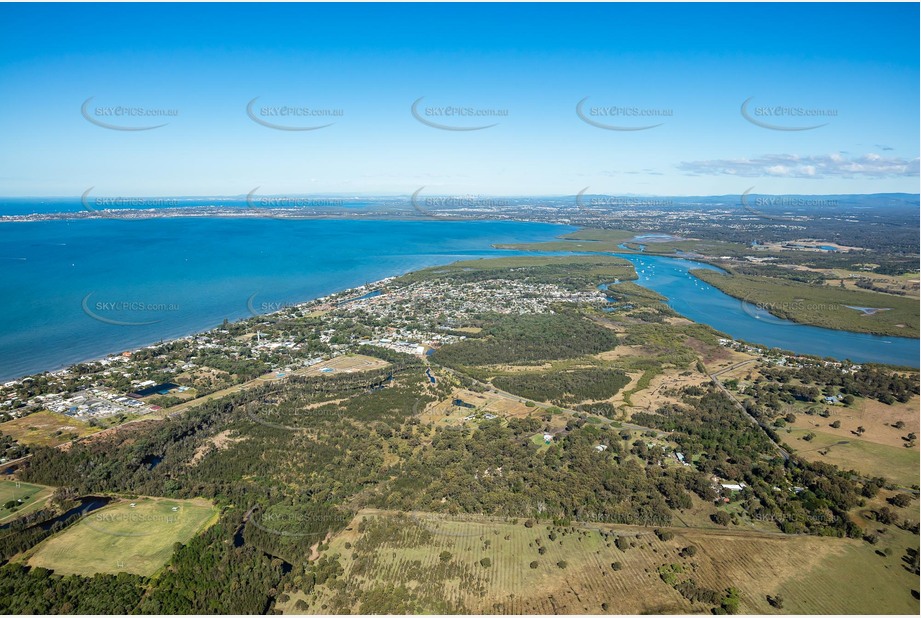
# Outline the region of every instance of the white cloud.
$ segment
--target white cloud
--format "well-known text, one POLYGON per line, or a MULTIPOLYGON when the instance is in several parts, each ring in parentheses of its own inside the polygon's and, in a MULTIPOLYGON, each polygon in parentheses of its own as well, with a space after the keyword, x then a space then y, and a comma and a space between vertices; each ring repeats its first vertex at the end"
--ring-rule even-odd
POLYGON ((678 168, 693 176, 712 175, 729 175, 743 177, 758 177, 765 176, 795 178, 881 178, 910 177, 919 175, 919 158, 907 159, 899 157, 883 157, 875 153, 853 158, 848 158, 837 153, 826 155, 806 155, 774 154, 751 158, 687 161, 679 164, 678 168))

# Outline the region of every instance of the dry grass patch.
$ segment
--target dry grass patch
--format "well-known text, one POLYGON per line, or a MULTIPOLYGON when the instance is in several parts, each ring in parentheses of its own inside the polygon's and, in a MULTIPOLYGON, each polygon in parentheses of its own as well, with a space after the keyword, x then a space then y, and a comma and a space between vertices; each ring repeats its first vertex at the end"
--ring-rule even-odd
POLYGON ((57 446, 85 436, 100 432, 100 428, 91 427, 87 422, 45 410, 0 424, 0 432, 9 435, 22 444, 28 445, 57 446))
POLYGON ((665 404, 681 404, 680 397, 675 395, 665 393, 665 391, 672 391, 676 393, 686 386, 696 386, 709 383, 709 379, 694 371, 671 369, 665 369, 663 373, 658 374, 651 379, 647 388, 631 394, 630 398, 633 404, 632 409, 643 411, 647 410, 654 411, 665 404))
POLYGON ((464 424, 464 418, 472 414, 490 414, 504 418, 523 418, 544 411, 540 406, 529 407, 524 403, 500 394, 489 392, 480 393, 464 389, 456 389, 449 398, 428 405, 419 415, 420 420, 425 423, 433 423, 437 426, 447 426, 464 424), (454 405, 455 398, 475 406, 471 408, 454 405))
POLYGON ((189 466, 195 466, 208 454, 213 451, 219 451, 227 449, 232 445, 247 439, 244 437, 230 437, 231 430, 226 430, 217 434, 199 446, 195 451, 189 462, 189 466))
POLYGON ((355 355, 346 355, 338 356, 310 367, 298 370, 294 372, 300 375, 308 376, 319 375, 334 375, 338 373, 354 373, 378 369, 388 366, 388 362, 381 359, 363 355, 357 354, 355 355), (322 369, 333 369, 333 372, 323 372, 322 369))
POLYGON ((577 523, 565 529, 550 530, 543 522, 527 528, 523 520, 416 513, 401 514, 369 510, 361 512, 344 531, 332 539, 324 555, 337 557, 344 570, 340 586, 322 586, 309 593, 295 591, 287 602, 275 606, 286 613, 384 612, 433 613, 586 614, 709 613, 713 606, 687 600, 659 574, 661 567, 679 566, 680 579, 691 578, 699 586, 723 593, 730 586, 740 589, 742 613, 778 613, 767 602, 767 595, 784 594, 786 612, 801 613, 909 613, 918 608, 910 593, 914 579, 907 573, 886 572, 885 565, 873 574, 857 575, 875 557, 870 545, 862 541, 758 532, 669 528, 675 537, 663 542, 651 528, 577 523), (613 541, 622 536, 629 546, 624 552, 613 541), (693 556, 681 554, 690 545, 697 549, 693 556), (302 612, 294 608, 299 600, 308 605, 302 612))
POLYGON ((866 476, 879 476, 906 486, 919 484, 918 450, 889 446, 859 439, 852 435, 848 436, 833 434, 823 428, 810 430, 794 429, 788 433, 784 430, 780 434, 782 440, 794 450, 796 454, 809 461, 819 461, 835 465, 845 470, 854 470, 866 476), (809 432, 815 436, 809 442, 802 438, 809 432))

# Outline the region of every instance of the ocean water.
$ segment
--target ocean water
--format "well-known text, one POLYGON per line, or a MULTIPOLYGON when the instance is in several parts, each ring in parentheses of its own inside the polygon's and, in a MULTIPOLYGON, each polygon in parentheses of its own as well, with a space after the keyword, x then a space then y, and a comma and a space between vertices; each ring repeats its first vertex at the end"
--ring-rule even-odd
MULTIPOLYGON (((568 226, 517 222, 188 218, 135 220, 101 219, 0 224, 0 284, 4 293, 0 313, 0 379, 6 380, 214 328, 225 319, 237 320, 402 273, 465 259, 522 254, 493 248, 493 244, 546 241, 575 229, 568 226)), ((634 261, 642 284, 668 297, 670 305, 681 314, 740 339, 799 352, 862 362, 881 362, 918 367, 919 340, 882 337, 798 325, 758 312, 688 274, 688 269, 707 266, 677 258, 632 254, 621 256, 634 261)))
POLYGON ((4 293, 0 313, 0 379, 6 380, 213 328, 225 319, 234 320, 301 302, 398 274, 464 259, 516 254, 491 247, 494 243, 541 242, 575 229, 567 226, 514 222, 479 222, 171 218, 139 220, 101 219, 0 224, 0 284, 4 293))

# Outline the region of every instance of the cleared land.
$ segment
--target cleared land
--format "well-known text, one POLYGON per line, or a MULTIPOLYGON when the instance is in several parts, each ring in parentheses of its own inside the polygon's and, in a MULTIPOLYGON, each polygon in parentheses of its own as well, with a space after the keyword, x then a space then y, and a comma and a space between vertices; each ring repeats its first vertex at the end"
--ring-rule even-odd
MULTIPOLYGON (((459 261, 446 266, 427 269, 419 272, 429 274, 444 274, 457 271, 470 270, 504 270, 512 268, 520 268, 550 266, 571 266, 575 265, 596 267, 593 272, 612 276, 623 280, 636 278, 634 267, 629 261, 613 256, 583 255, 585 256, 527 256, 494 258, 475 260, 459 261)), ((580 251, 581 247, 565 242, 568 251, 580 251)), ((406 278, 412 278, 413 274, 409 274, 406 278)))
MULTIPOLYGON (((430 405, 418 415, 421 422, 433 424, 437 427, 455 427, 462 426, 475 427, 492 415, 503 419, 514 418, 524 418, 529 416, 547 414, 547 408, 537 405, 530 407, 518 399, 499 393, 489 391, 480 393, 464 389, 455 389, 449 398, 430 405), (456 398, 474 407, 470 408, 453 404, 456 398)), ((570 415, 559 413, 553 415, 547 425, 551 433, 560 432, 565 426, 570 415)), ((540 444, 544 444, 541 438, 540 444)))
POLYGON ((247 439, 241 436, 232 436, 230 430, 225 430, 215 435, 201 444, 195 451, 189 462, 189 466, 195 466, 206 456, 211 452, 224 450, 236 443, 247 439))
POLYGON ((40 508, 53 493, 53 488, 16 481, 4 480, 0 482, 0 522, 27 514, 40 508), (5 506, 9 501, 16 501, 18 505, 10 509, 5 506))
POLYGON ((28 565, 53 569, 56 573, 86 575, 125 572, 152 577, 172 556, 174 543, 185 543, 206 527, 217 520, 218 512, 211 502, 203 499, 175 500, 148 497, 121 501, 89 514, 60 533, 47 539, 28 554, 28 565))
POLYGON ((660 375, 650 371, 642 374, 648 378, 643 383, 642 378, 636 386, 630 387, 633 392, 629 392, 629 403, 634 411, 654 411, 663 405, 680 402, 679 390, 687 386, 698 386, 707 382, 708 378, 695 371, 679 370, 672 369, 660 375))
POLYGON ((859 397, 849 406, 840 405, 824 406, 830 416, 826 419, 820 416, 801 414, 806 408, 814 408, 816 404, 799 402, 794 410, 797 414, 797 421, 791 426, 798 428, 822 431, 844 439, 857 439, 883 445, 897 447, 917 453, 920 449, 917 445, 908 450, 903 448, 907 442, 904 438, 910 433, 919 433, 919 398, 915 395, 908 402, 887 404, 874 400, 859 397), (839 421, 841 425, 838 429, 830 426, 832 422, 839 421), (855 433, 860 426, 864 429, 858 437, 855 433), (901 427, 895 426, 901 423, 901 427))
POLYGON ((811 239, 799 239, 799 240, 768 242, 759 245, 759 250, 782 251, 827 251, 826 247, 832 247, 838 252, 847 253, 851 251, 860 250, 862 247, 852 247, 839 244, 835 242, 811 239))
POLYGON ((791 270, 805 272, 818 272, 829 278, 829 285, 839 285, 843 283, 846 288, 858 290, 864 289, 857 285, 858 281, 870 281, 876 290, 918 298, 920 285, 918 273, 905 273, 901 275, 887 275, 875 272, 869 272, 869 269, 876 268, 879 264, 869 264, 865 265, 868 270, 850 270, 843 268, 819 268, 798 264, 796 265, 782 265, 791 270))
POLYGON ((455 518, 427 513, 398 514, 366 511, 331 541, 325 556, 337 556, 344 569, 341 586, 316 588, 315 594, 293 593, 288 601, 275 607, 289 613, 372 612, 568 613, 704 613, 712 606, 684 598, 675 585, 691 579, 697 585, 723 594, 730 585, 740 589, 740 612, 776 613, 765 597, 782 593, 785 599, 783 613, 916 613, 917 605, 910 592, 917 580, 892 557, 878 574, 861 574, 869 560, 883 560, 863 541, 738 531, 669 528, 675 537, 663 541, 649 528, 595 524, 576 525, 561 529, 539 524, 527 528, 523 521, 505 522, 483 518, 455 518), (697 549, 692 557, 681 551, 691 545, 697 549), (618 536, 625 550, 617 548, 618 536))
POLYGON ((30 445, 55 446, 101 431, 101 428, 93 428, 87 422, 45 410, 0 424, 0 433, 6 433, 22 444, 30 445))
POLYGON ((307 376, 328 374, 333 375, 337 373, 352 373, 366 371, 383 368, 390 364, 386 361, 373 357, 357 354, 349 354, 336 357, 313 366, 295 371, 294 374, 307 376), (333 371, 323 372, 324 369, 333 371))
POLYGON ((642 240, 643 232, 586 228, 560 237, 562 240, 539 243, 530 243, 507 245, 498 245, 502 248, 529 251, 575 251, 598 252, 618 252, 639 250, 639 245, 645 245, 645 253, 664 255, 674 255, 676 251, 719 256, 740 256, 750 254, 751 250, 748 245, 712 240, 682 239, 670 239, 662 241, 654 239, 642 240))
POLYGON ((844 470, 855 470, 864 475, 885 478, 905 486, 917 485, 919 481, 918 452, 916 448, 910 449, 883 445, 859 439, 854 436, 835 435, 822 429, 794 429, 789 433, 781 433, 781 439, 794 449, 796 454, 809 461, 819 461, 835 465, 844 470), (802 439, 807 433, 812 433, 816 436, 809 442, 802 439))
POLYGON ((919 448, 917 444, 908 448, 908 434, 919 432, 918 397, 914 396, 906 403, 885 404, 875 400, 856 398, 852 405, 822 406, 828 411, 829 417, 804 414, 807 408, 816 408, 816 404, 799 402, 790 409, 796 414, 796 421, 788 426, 790 430, 779 430, 782 439, 801 456, 810 461, 820 461, 834 464, 843 469, 853 469, 865 475, 880 476, 905 486, 919 484, 919 469, 918 464, 919 448), (810 441, 803 438, 810 433, 815 435, 810 441), (840 427, 833 427, 832 423, 839 423, 840 427))

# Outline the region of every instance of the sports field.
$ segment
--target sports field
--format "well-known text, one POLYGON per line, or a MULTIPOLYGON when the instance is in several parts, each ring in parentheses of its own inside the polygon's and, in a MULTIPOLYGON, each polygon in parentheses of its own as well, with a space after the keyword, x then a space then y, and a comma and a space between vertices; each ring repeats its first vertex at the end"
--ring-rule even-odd
POLYGON ((218 512, 211 502, 203 499, 175 500, 160 498, 139 498, 133 501, 122 500, 87 515, 83 519, 41 543, 28 557, 28 564, 53 570, 57 573, 85 575, 126 572, 146 576, 153 576, 172 556, 174 543, 185 543, 205 528, 217 521, 218 512))
POLYGON ((40 508, 52 494, 53 488, 10 480, 2 480, 0 484, 0 523, 27 514, 40 508), (7 503, 16 502, 11 508, 7 508, 7 503))

